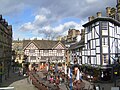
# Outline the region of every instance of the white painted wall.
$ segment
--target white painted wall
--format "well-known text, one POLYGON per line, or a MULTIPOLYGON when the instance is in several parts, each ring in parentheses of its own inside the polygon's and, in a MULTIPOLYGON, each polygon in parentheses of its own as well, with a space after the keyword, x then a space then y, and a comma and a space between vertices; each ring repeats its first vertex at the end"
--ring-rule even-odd
POLYGON ((102 45, 102 50, 103 54, 108 54, 108 45, 102 45))

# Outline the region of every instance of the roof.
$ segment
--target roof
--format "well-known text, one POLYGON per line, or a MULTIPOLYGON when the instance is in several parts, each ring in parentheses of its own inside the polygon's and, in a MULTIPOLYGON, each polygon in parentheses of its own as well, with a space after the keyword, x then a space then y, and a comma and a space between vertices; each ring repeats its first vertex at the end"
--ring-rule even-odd
POLYGON ((70 51, 71 50, 84 47, 84 40, 81 40, 81 41, 74 44, 69 47, 70 51))
MULTIPOLYGON (((30 43, 34 43, 39 49, 51 49, 60 41, 47 40, 24 40, 23 43, 23 48, 27 47, 30 43)), ((64 45, 62 42, 61 43, 64 45)))
POLYGON ((15 50, 19 50, 17 49, 22 50, 23 48, 23 42, 21 41, 13 40, 12 43, 12 49, 15 50))
POLYGON ((120 26, 120 22, 110 17, 98 17, 94 19, 95 20, 90 21, 83 25, 83 27, 86 27, 98 21, 108 21, 113 23, 119 26, 120 26))
POLYGON ((13 40, 12 43, 22 43, 24 41, 13 40))

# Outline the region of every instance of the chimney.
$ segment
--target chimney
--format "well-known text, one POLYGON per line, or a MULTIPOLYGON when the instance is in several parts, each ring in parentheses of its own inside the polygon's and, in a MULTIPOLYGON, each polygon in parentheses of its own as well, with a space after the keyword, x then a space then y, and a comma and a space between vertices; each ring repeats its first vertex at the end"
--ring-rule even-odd
POLYGON ((7 28, 10 30, 12 30, 12 25, 8 25, 7 28))
POLYGON ((89 16, 91 17, 88 17, 89 22, 90 21, 94 20, 94 16, 89 16))
POLYGON ((1 22, 4 23, 5 23, 5 19, 2 19, 1 22))
POLYGON ((116 4, 117 12, 117 20, 120 21, 120 0, 117 0, 117 6, 116 4))
POLYGON ((5 21, 5 25, 8 26, 8 22, 5 21))
POLYGON ((0 20, 2 20, 2 15, 0 15, 0 20))
POLYGON ((107 7, 106 10, 106 16, 109 17, 111 13, 111 7, 107 7))
POLYGON ((95 13, 97 14, 97 17, 101 17, 102 15, 102 13, 100 12, 95 13))

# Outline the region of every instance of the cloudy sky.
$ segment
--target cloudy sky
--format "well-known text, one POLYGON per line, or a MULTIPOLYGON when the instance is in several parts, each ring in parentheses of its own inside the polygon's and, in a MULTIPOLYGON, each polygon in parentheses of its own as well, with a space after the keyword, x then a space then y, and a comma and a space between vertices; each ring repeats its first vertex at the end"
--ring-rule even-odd
POLYGON ((88 16, 92 16, 92 15, 96 16, 96 12, 101 11, 104 15, 106 7, 115 7, 116 5, 117 0, 0 0, 0 14, 2 14, 4 19, 5 18, 8 22, 8 23, 12 25, 13 29, 13 39, 27 39, 36 38, 36 37, 40 39, 43 38, 55 37, 57 36, 66 35, 69 28, 79 29, 83 28, 82 25, 87 22, 88 16))

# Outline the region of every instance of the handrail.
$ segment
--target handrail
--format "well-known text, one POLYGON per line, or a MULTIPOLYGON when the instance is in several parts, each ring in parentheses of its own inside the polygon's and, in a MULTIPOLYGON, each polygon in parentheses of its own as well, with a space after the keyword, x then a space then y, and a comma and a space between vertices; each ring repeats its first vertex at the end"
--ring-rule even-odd
POLYGON ((0 87, 0 90, 14 90, 14 87, 0 87))

